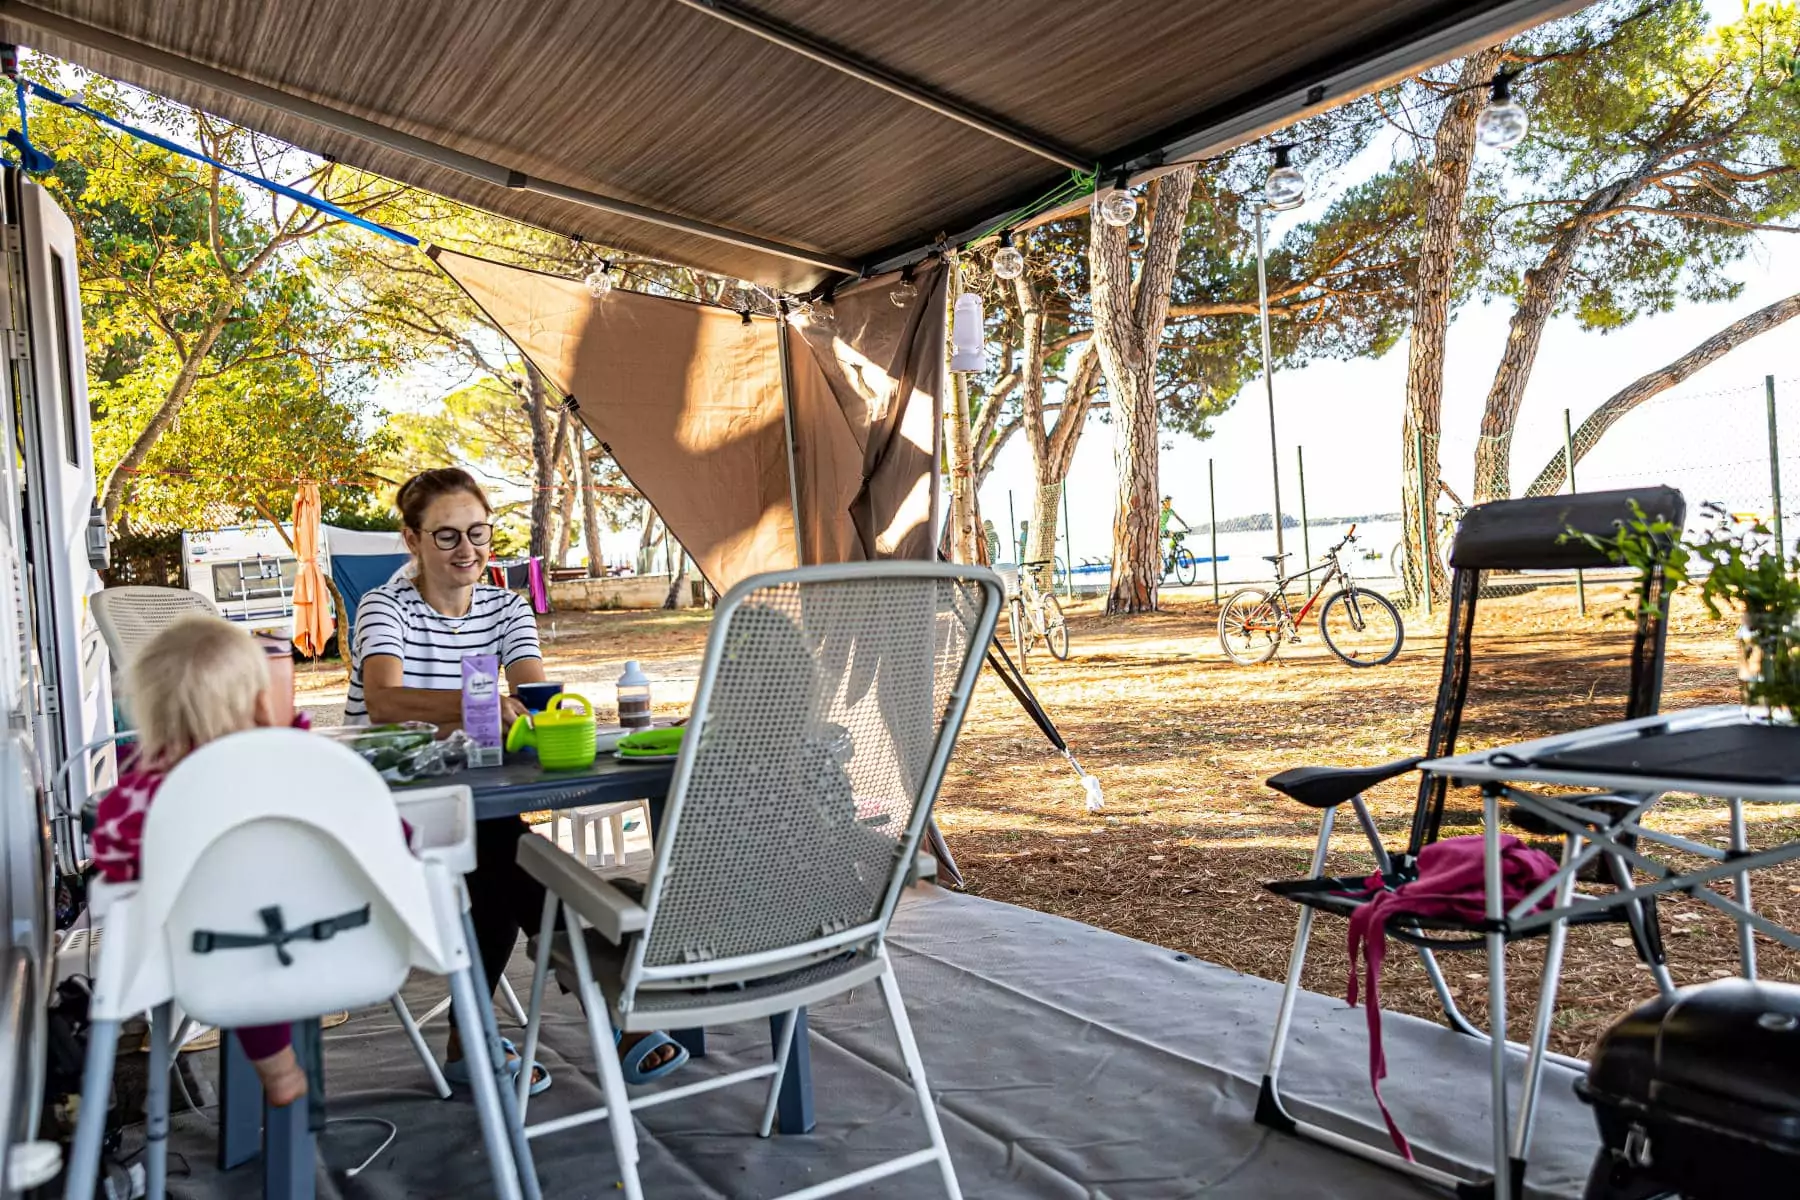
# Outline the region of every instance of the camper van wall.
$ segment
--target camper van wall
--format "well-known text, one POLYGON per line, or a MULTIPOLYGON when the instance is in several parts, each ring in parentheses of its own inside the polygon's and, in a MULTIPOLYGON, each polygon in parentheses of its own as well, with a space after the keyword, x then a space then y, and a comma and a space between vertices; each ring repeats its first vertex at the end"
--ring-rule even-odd
POLYGON ((298 563, 282 532, 269 523, 207 531, 185 531, 182 535, 182 557, 185 587, 210 599, 226 619, 248 626, 253 631, 291 638, 293 634, 293 592, 298 563))

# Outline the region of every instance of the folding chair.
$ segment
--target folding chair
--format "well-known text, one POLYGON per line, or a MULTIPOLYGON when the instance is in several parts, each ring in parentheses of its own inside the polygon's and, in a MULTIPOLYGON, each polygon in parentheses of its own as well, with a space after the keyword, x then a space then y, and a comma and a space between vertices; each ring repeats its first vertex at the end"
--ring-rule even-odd
MULTIPOLYGON (((1364 903, 1364 877, 1323 874, 1338 806, 1349 803, 1388 889, 1416 879, 1418 855, 1450 826, 1481 820, 1482 803, 1459 812, 1446 809, 1452 781, 1421 775, 1407 844, 1393 853, 1384 845, 1362 792, 1411 771, 1423 760, 1656 712, 1660 702, 1668 597, 1660 567, 1652 573, 1644 607, 1631 628, 1630 651, 1592 664, 1592 690, 1581 696, 1548 692, 1508 639, 1504 624, 1495 632, 1476 622, 1482 593, 1503 606, 1505 591, 1524 595, 1539 584, 1528 575, 1494 576, 1494 572, 1591 570, 1616 566, 1584 543, 1563 536, 1570 528, 1606 537, 1633 515, 1632 503, 1681 527, 1686 507, 1678 490, 1657 488, 1493 502, 1468 511, 1451 549, 1452 595, 1438 695, 1424 755, 1370 767, 1301 767, 1267 779, 1269 786, 1321 812, 1321 825, 1307 878, 1268 884, 1269 890, 1302 906, 1256 1115, 1259 1122, 1388 1165, 1469 1196, 1492 1195, 1497 1183, 1467 1180, 1291 1116, 1282 1102, 1279 1073, 1316 913, 1348 916, 1364 903)), ((1545 966, 1532 1041, 1523 1047, 1502 1041, 1492 1048, 1495 1178, 1518 1186, 1524 1175, 1536 1100, 1559 978, 1566 928, 1558 924, 1548 934, 1545 966), (1528 1064, 1516 1121, 1508 1138, 1504 1071, 1507 1052, 1525 1052, 1528 1064)), ((1465 1034, 1492 1041, 1460 1012, 1435 957, 1436 950, 1504 950, 1483 924, 1409 918, 1390 923, 1387 934, 1415 947, 1451 1027, 1465 1034)), ((1635 949, 1662 991, 1672 991, 1652 900, 1598 918, 1628 920, 1635 949)), ((1618 799, 1597 795, 1584 802, 1595 824, 1608 822, 1621 810, 1618 799)), ((1619 855, 1605 855, 1602 863, 1615 886, 1630 887, 1630 869, 1619 855)), ((1489 995, 1494 1027, 1504 1030, 1504 1001, 1489 995)), ((1575 853, 1574 838, 1563 838, 1565 860, 1575 853)), ((1603 634, 1620 623, 1601 624, 1603 634)))
MULTIPOLYGON (((496 1192, 507 1200, 518 1200, 530 1156, 514 1157, 525 1145, 492 1058, 498 1037, 482 1025, 462 908, 461 874, 473 866, 473 805, 467 788, 447 788, 408 797, 407 818, 421 827, 417 857, 404 841, 399 809, 380 775, 349 749, 296 730, 268 729, 234 735, 201 748, 170 772, 146 818, 141 881, 113 894, 93 999, 82 1095, 91 1098, 108 1095, 120 1022, 142 1011, 152 1013, 145 1159, 149 1200, 161 1200, 166 1184, 170 1055, 175 1009, 225 1028, 280 1024, 391 999, 413 967, 450 977, 496 1192)), ((64 1193, 71 1200, 92 1198, 107 1104, 97 1101, 81 1107, 64 1193)))
POLYGON ((537 937, 526 1058, 536 1051, 547 972, 572 975, 586 1018, 606 1106, 527 1127, 528 1138, 607 1118, 628 1200, 642 1197, 633 1110, 742 1082, 769 1080, 759 1129, 769 1135, 800 1009, 877 981, 929 1136, 929 1147, 791 1194, 818 1198, 935 1161, 949 1196, 961 1194, 885 945, 886 930, 910 870, 997 616, 1001 594, 998 577, 983 568, 906 561, 803 568, 741 582, 721 601, 646 886, 600 878, 543 838, 521 839, 519 863, 549 889, 537 937), (774 1062, 633 1099, 627 1095, 615 1034, 746 1021, 783 1014, 774 1062), (552 936, 560 908, 563 929, 582 932, 552 936))

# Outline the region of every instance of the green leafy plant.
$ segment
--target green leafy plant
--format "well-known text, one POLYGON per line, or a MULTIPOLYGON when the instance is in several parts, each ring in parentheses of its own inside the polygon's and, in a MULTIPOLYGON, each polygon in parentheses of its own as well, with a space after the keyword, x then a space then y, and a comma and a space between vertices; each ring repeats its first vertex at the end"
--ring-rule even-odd
POLYGON ((1580 542, 1607 556, 1610 561, 1633 568, 1638 574, 1637 604, 1618 610, 1615 614, 1634 618, 1640 615, 1655 615, 1650 589, 1657 568, 1662 567, 1666 590, 1672 591, 1689 582, 1689 565, 1694 554, 1683 540, 1681 528, 1665 518, 1648 516, 1636 500, 1631 500, 1631 517, 1616 523, 1614 534, 1602 536, 1571 528, 1559 537, 1559 543, 1580 542))

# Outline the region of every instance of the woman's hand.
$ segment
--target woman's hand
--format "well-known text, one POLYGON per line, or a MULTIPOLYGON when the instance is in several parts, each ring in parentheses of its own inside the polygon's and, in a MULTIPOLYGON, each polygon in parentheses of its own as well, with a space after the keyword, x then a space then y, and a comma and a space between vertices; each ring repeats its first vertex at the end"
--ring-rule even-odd
POLYGON ((522 701, 511 695, 502 697, 502 721, 504 729, 509 730, 513 722, 526 715, 529 711, 522 701))

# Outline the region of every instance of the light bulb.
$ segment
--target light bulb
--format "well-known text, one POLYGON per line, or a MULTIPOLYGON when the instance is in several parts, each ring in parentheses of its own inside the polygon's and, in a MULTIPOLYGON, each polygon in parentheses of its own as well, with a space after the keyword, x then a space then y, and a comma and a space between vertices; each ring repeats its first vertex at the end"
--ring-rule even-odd
POLYGON ((1304 202, 1307 188, 1305 179, 1298 169, 1292 166, 1289 159, 1290 146, 1279 146, 1274 149, 1275 160, 1266 178, 1264 200, 1268 208, 1281 211, 1297 208, 1304 202))
POLYGON ((1095 210, 1106 224, 1115 227, 1128 227, 1135 218, 1138 208, 1137 199, 1127 187, 1116 186, 1103 192, 1096 200, 1095 210))
POLYGON ((1497 74, 1492 82, 1490 100, 1478 115, 1475 128, 1478 141, 1484 146, 1503 151, 1516 146, 1525 138, 1529 125, 1529 118, 1522 106, 1512 99, 1510 92, 1511 76, 1504 71, 1497 74))
POLYGON ((1025 257, 1013 244, 1011 232, 1002 232, 1000 246, 996 251, 992 259, 991 268, 995 277, 1004 280, 1018 279, 1025 272, 1025 257))
POLYGON ((602 262, 586 276, 584 281, 592 296, 598 299, 606 297, 614 286, 610 273, 611 269, 610 264, 602 262))
POLYGON ((895 308, 906 308, 916 296, 918 290, 912 279, 912 273, 910 267, 903 274, 901 280, 889 291, 889 299, 895 308))

